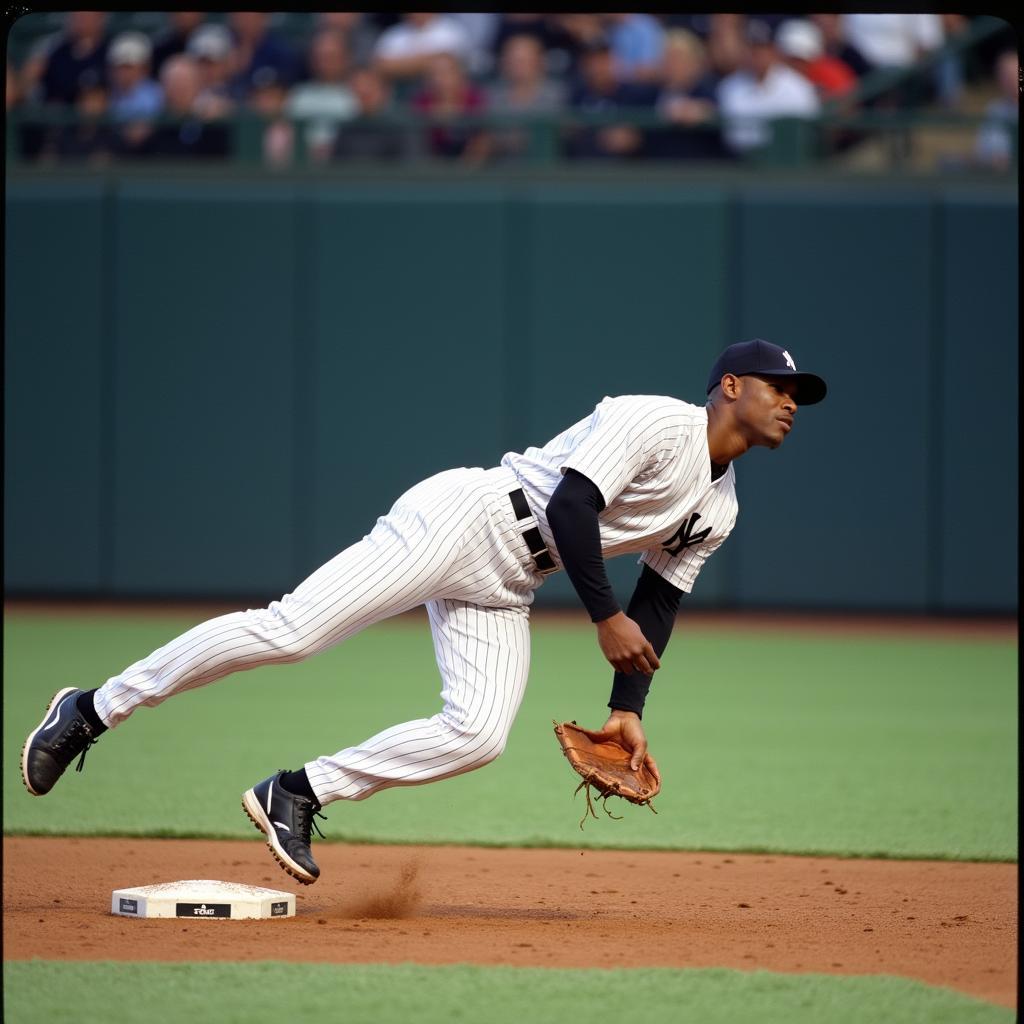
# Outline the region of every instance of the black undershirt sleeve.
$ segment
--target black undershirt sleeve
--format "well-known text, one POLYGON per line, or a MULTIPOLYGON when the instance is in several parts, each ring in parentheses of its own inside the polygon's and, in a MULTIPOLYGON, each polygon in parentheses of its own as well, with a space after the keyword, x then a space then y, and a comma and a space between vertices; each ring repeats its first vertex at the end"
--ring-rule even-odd
POLYGON ((606 505, 598 487, 584 475, 570 469, 566 471, 546 507, 546 516, 563 566, 578 595, 594 622, 602 621, 616 614, 620 609, 608 580, 601 550, 598 515, 606 505))
MULTIPOLYGON (((672 632, 682 592, 645 564, 625 614, 635 621, 660 658, 666 648, 672 632)), ((629 673, 615 672, 608 706, 613 709, 633 711, 641 717, 652 677, 639 672, 629 673)))
MULTIPOLYGON (((601 551, 598 516, 605 506, 600 490, 585 476, 571 469, 566 471, 548 503, 546 514, 563 566, 593 622, 601 621, 621 611, 608 580, 601 551)), ((636 622, 660 658, 667 646, 672 631, 682 592, 645 564, 625 614, 636 622)), ((641 716, 651 680, 647 674, 615 672, 609 708, 633 711, 641 716)))

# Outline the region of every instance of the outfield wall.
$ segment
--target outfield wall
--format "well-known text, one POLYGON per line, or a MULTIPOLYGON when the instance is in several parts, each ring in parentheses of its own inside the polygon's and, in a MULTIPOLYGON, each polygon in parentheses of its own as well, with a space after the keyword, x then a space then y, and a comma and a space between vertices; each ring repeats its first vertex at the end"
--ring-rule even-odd
MULTIPOLYGON (((777 342, 830 382, 827 403, 800 411, 796 430, 777 453, 757 449, 736 466, 741 514, 734 536, 708 564, 691 600, 703 606, 877 608, 907 611, 1013 611, 1017 592, 1017 196, 1013 188, 958 185, 745 184, 377 183, 128 179, 8 180, 6 214, 5 582, 8 594, 276 596, 368 530, 401 491, 425 475, 454 465, 494 465, 505 450, 542 443, 610 393, 667 393, 702 403, 707 369, 722 346, 755 335, 777 342)), ((560 575, 541 588, 537 604, 569 603, 572 589, 560 575)), ((637 567, 624 558, 611 566, 623 602, 637 567)))

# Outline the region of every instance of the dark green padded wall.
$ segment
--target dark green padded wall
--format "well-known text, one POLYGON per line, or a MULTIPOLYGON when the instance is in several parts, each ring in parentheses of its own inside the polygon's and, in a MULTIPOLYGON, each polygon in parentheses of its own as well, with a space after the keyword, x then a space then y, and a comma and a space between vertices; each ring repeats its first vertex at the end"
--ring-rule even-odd
POLYGON ((506 212, 493 191, 434 190, 421 194, 326 189, 311 196, 303 229, 308 240, 309 408, 303 421, 311 442, 306 465, 309 475, 309 543, 303 547, 303 574, 369 531, 400 494, 428 475, 453 467, 496 464, 503 451, 504 345, 506 212))
POLYGON ((94 183, 64 184, 60 189, 23 183, 8 185, 6 213, 5 290, 5 494, 4 510, 5 582, 8 589, 94 592, 102 586, 101 562, 107 554, 102 519, 108 512, 102 455, 107 352, 103 346, 107 315, 105 208, 102 187, 94 183))
POLYGON ((290 191, 269 187, 128 184, 119 193, 114 261, 117 282, 114 326, 116 415, 113 589, 138 593, 245 593, 277 588, 291 580, 293 561, 294 324, 295 256, 294 200, 290 191))
POLYGON ((739 305, 743 337, 761 336, 790 350, 798 366, 820 373, 831 385, 826 402, 797 411, 795 429, 779 450, 757 449, 736 465, 741 515, 735 538, 741 570, 736 583, 741 603, 796 605, 816 601, 826 606, 923 608, 929 597, 929 459, 936 440, 930 427, 928 366, 932 356, 931 287, 932 214, 928 195, 793 191, 750 193, 741 202, 739 305))
MULTIPOLYGON (((757 334, 781 344, 831 383, 827 402, 798 412, 797 428, 779 451, 754 450, 736 466, 741 512, 735 534, 707 566, 688 604, 1011 611, 1017 603, 1017 204, 1013 192, 956 187, 631 186, 517 183, 351 185, 283 180, 258 184, 110 178, 108 182, 10 182, 7 195, 5 524, 7 592, 277 596, 368 529, 403 490, 428 474, 456 465, 495 465, 506 450, 543 443, 611 393, 662 392, 701 403, 708 366, 721 346, 757 334)), ((554 576, 539 592, 537 604, 576 603, 566 579, 554 576)), ((638 568, 631 557, 611 564, 613 584, 624 602, 638 568)))
POLYGON ((943 326, 943 371, 933 427, 942 447, 935 553, 940 570, 939 604, 982 610, 1009 608, 1016 604, 1019 530, 1017 494, 1019 418, 1018 281, 1018 224, 1015 209, 982 193, 948 196, 940 207, 943 248, 938 316, 943 326))

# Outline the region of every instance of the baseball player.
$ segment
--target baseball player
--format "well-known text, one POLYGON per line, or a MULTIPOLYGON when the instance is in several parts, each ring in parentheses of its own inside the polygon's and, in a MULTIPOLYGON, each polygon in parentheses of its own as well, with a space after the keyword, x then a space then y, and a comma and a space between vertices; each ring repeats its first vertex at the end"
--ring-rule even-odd
POLYGON ((821 377, 798 370, 788 351, 757 338, 727 347, 711 369, 704 407, 666 396, 632 395, 607 397, 582 419, 539 448, 507 453, 496 468, 452 468, 408 489, 364 538, 337 554, 296 588, 264 609, 237 612, 205 621, 90 691, 68 686, 57 693, 22 749, 22 777, 31 795, 46 795, 76 756, 80 771, 87 751, 104 731, 120 726, 136 710, 242 670, 299 661, 345 640, 372 623, 425 603, 442 681, 442 709, 430 718, 405 722, 340 751, 315 757, 296 771, 280 771, 246 790, 241 802, 282 867, 303 884, 314 883, 320 873, 309 849, 315 814, 335 800, 363 800, 388 787, 428 783, 479 768, 500 756, 523 697, 530 662, 529 607, 545 576, 564 568, 596 628, 596 641, 615 671, 603 734, 629 750, 634 770, 644 764, 659 776, 640 721, 648 689, 669 639, 682 592, 689 592, 703 564, 731 532, 737 513, 733 461, 753 446, 778 447, 790 432, 798 407, 822 401, 827 389, 821 377), (607 578, 604 559, 627 553, 640 554, 641 574, 625 613, 619 608, 607 578))

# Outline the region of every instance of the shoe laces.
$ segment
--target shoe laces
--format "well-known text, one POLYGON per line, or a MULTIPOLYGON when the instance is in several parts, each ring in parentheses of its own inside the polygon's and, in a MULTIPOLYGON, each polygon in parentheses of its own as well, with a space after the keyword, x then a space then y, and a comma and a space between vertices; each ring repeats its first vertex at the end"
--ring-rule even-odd
POLYGON ((77 772, 82 772, 84 765, 86 754, 89 749, 99 741, 91 739, 83 749, 80 757, 76 765, 75 770, 77 772))
POLYGON ((62 755, 67 752, 67 764, 72 760, 81 748, 81 755, 75 768, 76 772, 82 772, 87 751, 99 741, 93 737, 90 727, 84 720, 76 718, 70 722, 67 727, 51 746, 54 752, 62 755))
POLYGON ((325 815, 320 814, 321 806, 313 801, 299 800, 295 808, 295 821, 298 833, 303 841, 308 845, 311 841, 311 831, 315 831, 322 840, 326 838, 316 823, 315 818, 318 817, 322 820, 327 820, 325 815))

